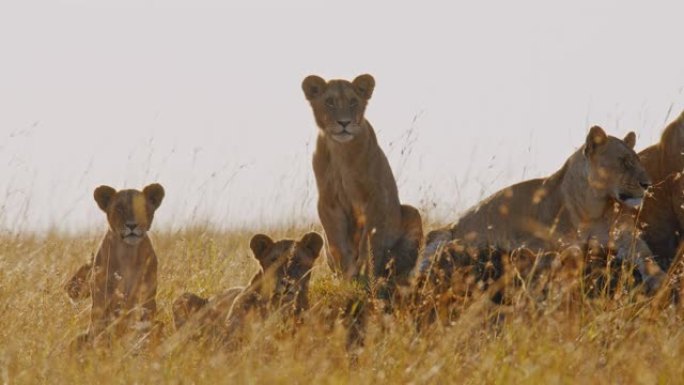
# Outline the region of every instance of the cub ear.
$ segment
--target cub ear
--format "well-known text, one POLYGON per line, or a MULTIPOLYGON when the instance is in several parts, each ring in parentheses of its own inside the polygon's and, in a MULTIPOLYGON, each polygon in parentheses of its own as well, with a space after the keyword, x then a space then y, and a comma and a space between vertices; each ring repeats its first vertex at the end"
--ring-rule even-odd
POLYGON ((360 75, 353 80, 352 84, 357 94, 364 99, 368 101, 371 97, 375 86, 375 80, 371 75, 367 74, 362 74, 364 75, 360 75))
POLYGON ((597 126, 592 126, 587 136, 584 151, 584 155, 588 157, 594 153, 598 147, 602 146, 606 143, 608 138, 605 132, 601 127, 597 126))
POLYGON ((318 257, 322 248, 323 244, 323 240, 321 236, 316 232, 311 232, 304 235, 299 242, 300 244, 310 252, 314 259, 318 257))
POLYGON ((310 101, 321 95, 325 90, 327 84, 325 80, 318 76, 314 75, 310 75, 305 78, 302 83, 302 89, 308 101, 310 101))
POLYGON ((103 185, 98 187, 94 191, 94 198, 97 203, 99 207, 102 211, 106 212, 108 207, 116 193, 116 190, 109 186, 103 185))
POLYGON ((143 193, 145 197, 156 210, 160 206, 165 194, 164 188, 158 183, 154 183, 147 186, 143 189, 143 193))
POLYGON ((636 142, 636 136, 634 132, 632 131, 630 131, 624 138, 623 140, 627 146, 631 148, 632 149, 634 149, 636 142))
POLYGON ((273 246, 274 242, 269 236, 262 234, 255 234, 250 241, 250 248, 253 252, 256 259, 261 262, 269 248, 273 246))

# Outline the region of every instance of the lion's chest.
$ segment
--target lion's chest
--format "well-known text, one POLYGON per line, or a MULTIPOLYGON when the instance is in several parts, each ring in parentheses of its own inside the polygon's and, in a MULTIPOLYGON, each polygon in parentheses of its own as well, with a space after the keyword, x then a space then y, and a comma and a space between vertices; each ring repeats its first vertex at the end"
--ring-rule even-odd
POLYGON ((326 207, 339 213, 343 213, 349 226, 362 233, 369 226, 376 226, 380 223, 384 223, 383 228, 391 227, 398 222, 399 208, 398 198, 389 167, 382 156, 371 156, 367 154, 359 153, 335 152, 327 149, 325 143, 320 143, 314 155, 314 170, 319 190, 319 200, 326 207))
POLYGON ((140 297, 140 293, 146 289, 145 283, 146 270, 140 263, 138 254, 122 248, 114 247, 110 255, 108 269, 106 276, 108 290, 110 299, 113 303, 114 308, 130 308, 138 304, 140 297))
POLYGON ((120 278, 119 286, 122 293, 126 302, 131 301, 132 297, 134 297, 139 288, 143 285, 143 275, 141 269, 136 265, 131 263, 123 266, 119 270, 120 278))
POLYGON ((341 164, 336 167, 330 167, 330 171, 327 174, 327 195, 334 196, 338 204, 344 207, 349 214, 359 217, 365 213, 366 207, 368 202, 376 198, 378 194, 382 194, 382 189, 377 185, 378 181, 369 179, 369 175, 360 175, 352 170, 344 170, 350 166, 341 164))

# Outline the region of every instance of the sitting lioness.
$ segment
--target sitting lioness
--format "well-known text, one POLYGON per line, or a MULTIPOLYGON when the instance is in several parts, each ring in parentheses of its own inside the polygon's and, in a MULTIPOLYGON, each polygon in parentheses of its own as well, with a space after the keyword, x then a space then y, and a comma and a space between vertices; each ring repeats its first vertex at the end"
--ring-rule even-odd
POLYGON ((286 239, 275 242, 267 235, 257 234, 251 239, 250 246, 255 258, 259 262, 260 268, 250 281, 247 287, 232 288, 210 299, 206 299, 191 293, 184 293, 175 300, 173 306, 175 328, 190 327, 207 337, 228 341, 235 341, 246 322, 253 316, 264 318, 274 310, 281 309, 291 311, 296 319, 309 307, 308 296, 311 269, 323 245, 323 240, 318 233, 312 232, 305 235, 298 241, 286 239))
POLYGON ((66 288, 70 297, 75 298, 92 297, 91 320, 88 332, 79 338, 79 344, 97 342, 112 331, 118 336, 130 329, 143 330, 149 329, 156 316, 157 258, 147 233, 152 223, 155 212, 159 207, 164 197, 164 188, 158 184, 150 184, 141 191, 131 189, 118 191, 108 186, 101 186, 94 190, 94 198, 101 210, 106 213, 109 228, 92 262, 81 267, 69 281, 66 288))
POLYGON ((313 166, 319 194, 318 213, 325 232, 327 261, 332 270, 348 278, 356 277, 372 263, 373 276, 405 284, 409 274, 416 262, 423 234, 420 214, 414 207, 400 204, 396 183, 387 158, 379 146, 372 126, 363 116, 374 89, 375 82, 372 76, 365 74, 357 77, 351 82, 344 80, 325 80, 313 74, 303 80, 302 89, 312 108, 319 133, 313 158, 313 166))
POLYGON ((650 195, 646 197, 639 219, 643 229, 643 237, 653 252, 656 259, 663 269, 668 269, 673 261, 684 237, 684 179, 682 175, 684 168, 684 111, 678 118, 666 127, 662 134, 660 142, 645 149, 639 153, 641 161, 649 175, 654 182, 650 195))
POLYGON ((509 252, 521 248, 526 248, 534 253, 561 250, 573 244, 585 248, 589 241, 603 245, 614 251, 619 258, 634 263, 649 291, 656 289, 662 280, 664 273, 653 260, 649 247, 635 234, 631 206, 638 206, 651 182, 633 149, 635 142, 635 135, 632 131, 622 140, 608 135, 599 126, 593 126, 587 136, 585 144, 570 157, 561 169, 549 177, 525 181, 506 188, 492 195, 464 214, 457 223, 445 229, 433 231, 428 235, 421 270, 429 265, 433 255, 447 242, 456 240, 466 247, 483 250, 492 248, 509 252))

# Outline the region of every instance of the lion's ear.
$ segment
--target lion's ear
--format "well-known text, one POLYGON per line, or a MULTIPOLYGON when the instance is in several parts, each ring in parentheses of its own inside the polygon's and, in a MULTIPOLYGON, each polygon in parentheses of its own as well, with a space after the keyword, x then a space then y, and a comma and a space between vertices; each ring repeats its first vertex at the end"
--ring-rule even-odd
POLYGON ((109 186, 104 185, 97 187, 94 191, 94 198, 98 205, 101 210, 106 212, 112 200, 116 193, 116 190, 109 186))
POLYGON ((143 189, 143 193, 148 202, 156 209, 160 206, 165 194, 164 188, 158 183, 154 183, 147 186, 143 189))
POLYGON ((250 248, 253 252, 256 259, 261 262, 265 257, 268 250, 274 245, 274 241, 268 236, 263 234, 255 234, 250 241, 250 248))
POLYGON ((305 248, 309 251, 314 259, 318 257, 320 253, 321 249, 323 245, 323 240, 321 236, 316 232, 311 232, 304 235, 299 242, 305 248))
POLYGON ((632 131, 630 131, 624 138, 623 140, 627 146, 631 148, 632 149, 634 149, 636 142, 636 136, 634 132, 632 131))
POLYGON ((353 80, 352 84, 355 90, 358 95, 368 101, 371 97, 375 86, 375 80, 371 75, 367 74, 362 74, 364 75, 360 75, 353 80))
POLYGON ((588 134, 586 140, 584 151, 585 156, 591 155, 595 152, 597 148, 603 145, 607 142, 608 138, 605 132, 601 127, 597 126, 592 126, 588 134))
POLYGON ((305 78, 302 83, 302 89, 306 97, 309 101, 321 95, 325 90, 327 84, 325 80, 318 76, 314 75, 310 75, 305 78))

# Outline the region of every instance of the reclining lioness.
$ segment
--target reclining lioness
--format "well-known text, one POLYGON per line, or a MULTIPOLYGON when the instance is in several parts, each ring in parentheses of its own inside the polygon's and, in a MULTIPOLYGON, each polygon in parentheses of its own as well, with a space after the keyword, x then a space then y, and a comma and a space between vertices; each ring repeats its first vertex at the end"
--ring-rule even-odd
POLYGON ((234 341, 240 338, 240 332, 251 317, 264 318, 274 310, 283 309, 290 311, 296 318, 309 307, 308 294, 311 269, 323 245, 323 240, 318 233, 312 232, 305 235, 298 241, 286 239, 275 242, 267 235, 257 234, 251 239, 250 246, 255 258, 259 262, 260 268, 250 281, 248 286, 232 288, 214 297, 206 299, 191 293, 184 293, 175 300, 173 306, 174 323, 177 329, 192 327, 194 334, 202 334, 206 337, 226 341, 234 341))
POLYGON ((634 219, 624 212, 631 213, 629 206, 638 206, 651 182, 633 149, 635 142, 635 134, 631 132, 622 140, 608 135, 599 126, 591 128, 584 145, 569 158, 561 169, 549 177, 525 181, 506 188, 494 194, 467 212, 452 226, 431 232, 428 236, 421 268, 426 269, 433 257, 445 243, 456 240, 465 246, 480 250, 491 248, 498 250, 510 251, 523 247, 535 253, 542 251, 560 250, 571 245, 585 246, 591 240, 614 250, 619 258, 634 263, 649 291, 656 289, 665 275, 652 258, 650 250, 634 231, 634 219), (616 205, 623 209, 616 212, 616 205))
POLYGON ((109 227, 96 254, 91 262, 82 266, 69 281, 66 286, 67 293, 73 299, 92 296, 91 320, 88 332, 78 338, 77 344, 94 343, 112 334, 120 335, 131 329, 142 331, 149 330, 156 315, 157 258, 147 233, 152 223, 155 211, 160 205, 164 197, 164 188, 158 184, 150 184, 141 191, 131 189, 118 191, 108 186, 101 186, 94 190, 94 198, 100 209, 106 213, 109 227))

